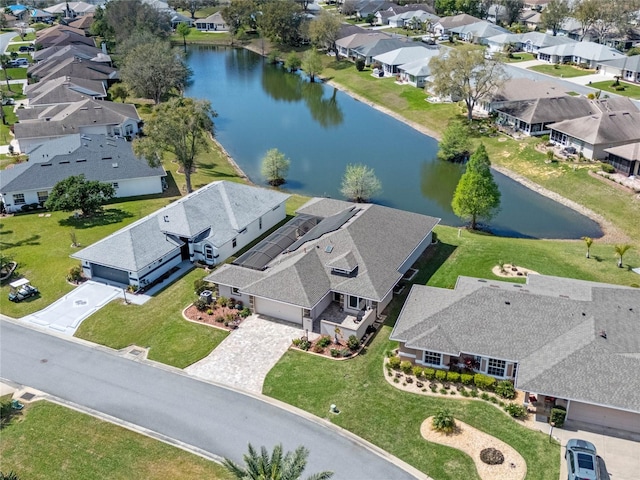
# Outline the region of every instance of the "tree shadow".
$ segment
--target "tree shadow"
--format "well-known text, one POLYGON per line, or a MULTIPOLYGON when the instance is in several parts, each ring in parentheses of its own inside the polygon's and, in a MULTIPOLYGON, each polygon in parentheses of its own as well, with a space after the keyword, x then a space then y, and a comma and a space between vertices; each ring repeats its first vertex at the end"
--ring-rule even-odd
POLYGON ((455 251, 458 246, 445 243, 439 241, 437 244, 431 246, 421 255, 416 264, 419 270, 411 283, 416 284, 426 285, 431 278, 455 251))
POLYGON ((60 220, 59 223, 61 226, 70 227, 78 229, 85 229, 119 223, 123 221, 125 218, 129 218, 134 215, 129 212, 127 212, 120 209, 109 209, 95 215, 88 217, 77 217, 71 216, 65 219, 60 220))
MULTIPOLYGON (((36 234, 22 240, 14 242, 0 242, 0 247, 4 249, 20 247, 25 246, 31 246, 40 245, 40 242, 37 240, 40 240, 41 236, 36 234)), ((10 231, 5 233, 11 233, 10 231)))
POLYGON ((167 189, 163 192, 162 196, 167 197, 173 197, 181 195, 179 188, 171 172, 167 172, 165 179, 167 184, 167 189))

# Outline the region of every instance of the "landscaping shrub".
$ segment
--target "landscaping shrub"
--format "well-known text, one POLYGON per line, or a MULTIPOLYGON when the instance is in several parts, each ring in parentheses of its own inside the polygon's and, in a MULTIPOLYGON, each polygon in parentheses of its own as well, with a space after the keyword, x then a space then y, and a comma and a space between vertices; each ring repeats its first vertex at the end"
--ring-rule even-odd
POLYGON ((12 399, 7 397, 0 401, 0 425, 4 425, 8 423, 12 416, 14 412, 12 406, 12 399))
POLYGON ((478 397, 478 393, 477 389, 472 389, 470 392, 471 397, 476 398, 478 397))
POLYGON ((217 299, 217 304, 222 307, 226 307, 228 303, 228 299, 226 297, 222 296, 217 299))
POLYGON ((196 295, 200 295, 203 291, 208 290, 210 290, 210 285, 203 279, 196 279, 194 282, 194 290, 196 295))
POLYGON ((498 402, 497 398, 493 396, 489 396, 489 399, 490 403, 497 404, 498 402))
POLYGON ((352 351, 348 348, 345 348, 340 351, 341 356, 347 358, 345 357, 349 357, 352 355, 352 351))
POLYGON ((482 399, 487 401, 491 398, 488 393, 484 392, 480 395, 480 399, 481 397, 482 399))
POLYGON ((400 368, 401 361, 399 357, 395 356, 389 359, 389 362, 388 362, 391 367, 391 368, 396 369, 396 370, 400 368))
POLYGON ((512 399, 516 397, 516 392, 514 386, 512 382, 507 380, 505 380, 497 383, 495 387, 495 392, 501 397, 507 399, 512 399))
POLYGON ((469 397, 470 395, 469 391, 465 390, 461 390, 460 393, 463 397, 469 397))
POLYGON ((301 341, 299 345, 298 346, 301 350, 308 351, 311 345, 311 343, 306 339, 301 339, 301 341))
POLYGON ((437 385, 433 383, 432 382, 429 386, 433 393, 435 393, 437 390, 437 385))
POLYGON ((515 418, 525 418, 527 415, 527 411, 524 405, 520 404, 512 403, 508 403, 504 408, 507 413, 511 416, 515 418))
POLYGON ((248 307, 244 307, 239 314, 241 318, 246 318, 251 315, 251 311, 248 307))
POLYGON ((411 362, 407 361, 402 361, 400 365, 400 368, 404 374, 410 374, 412 371, 413 366, 412 366, 411 362))
POLYGON ((442 387, 439 391, 440 394, 445 395, 447 394, 447 389, 443 388, 442 387))
POLYGON ((206 315, 211 315, 213 314, 213 310, 209 309, 208 309, 206 313, 208 314, 206 315))
POLYGON ((448 371, 446 376, 447 380, 448 381, 456 383, 460 381, 460 375, 458 372, 448 371))
POLYGON ((298 338, 296 338, 292 340, 293 345, 297 347, 299 347, 302 341, 302 339, 298 338))
POLYGON ((443 381, 446 379, 447 373, 446 371, 441 370, 437 370, 435 373, 435 378, 438 380, 443 381))
POLYGON ((219 315, 215 317, 214 321, 220 323, 224 322, 224 317, 223 315, 219 315))
POLYGON ((564 424, 566 416, 566 409, 561 406, 555 406, 551 411, 550 419, 549 421, 554 423, 556 427, 561 428, 564 424))
POLYGON ((423 375, 425 379, 432 380, 435 376, 435 370, 427 367, 423 369, 423 375))
POLYGON ((474 384, 479 388, 486 390, 492 390, 496 382, 495 378, 482 374, 474 374, 474 384))
POLYGON ((350 335, 347 341, 347 344, 348 348, 352 351, 354 351, 358 349, 360 345, 359 341, 355 335, 350 335))
POLYGON ((606 173, 612 174, 616 171, 614 167, 610 164, 606 163, 601 163, 601 169, 606 173))
POLYGON ((361 58, 357 58, 355 62, 355 66, 358 71, 363 71, 365 67, 365 60, 361 58))
POLYGON ((475 377, 471 374, 461 374, 460 377, 461 383, 464 385, 471 385, 473 382, 473 378, 475 377))
POLYGON ((194 305, 198 311, 202 311, 200 312, 207 310, 209 307, 208 303, 204 300, 200 299, 197 299, 194 303, 194 305))
POLYGON ((278 58, 280 54, 280 52, 276 50, 272 50, 267 57, 268 63, 272 64, 276 64, 278 62, 278 58))
POLYGON ((423 371, 422 367, 418 366, 414 366, 412 370, 413 374, 416 378, 421 378, 423 373, 423 371))
POLYGON ((456 426, 454 417, 449 410, 445 409, 439 409, 432 419, 432 425, 435 430, 447 433, 453 432, 456 426))
POLYGON ((83 276, 83 274, 82 267, 79 265, 75 265, 68 270, 67 281, 71 282, 76 283, 82 280, 83 276))
POLYGON ((312 351, 316 353, 321 353, 324 351, 324 347, 323 347, 319 344, 317 343, 313 346, 312 351))
POLYGON ((481 461, 486 464, 491 465, 498 465, 504 463, 504 455, 498 450, 494 448, 486 448, 481 451, 480 456, 481 461))
MULTIPOLYGON (((332 357, 338 357, 340 354, 339 350, 333 348, 329 350, 332 357)), ((391 374, 390 371, 389 374, 391 374)))
POLYGON ((332 342, 331 338, 328 336, 322 336, 317 342, 317 346, 318 346, 322 349, 330 345, 332 342))

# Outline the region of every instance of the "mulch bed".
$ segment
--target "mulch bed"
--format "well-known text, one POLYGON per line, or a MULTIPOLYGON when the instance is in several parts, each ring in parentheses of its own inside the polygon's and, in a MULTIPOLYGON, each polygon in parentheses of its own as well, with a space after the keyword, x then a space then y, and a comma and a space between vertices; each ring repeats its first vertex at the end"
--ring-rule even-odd
POLYGON ((212 326, 230 331, 238 327, 244 319, 239 316, 239 312, 238 310, 227 307, 216 306, 211 309, 212 314, 208 314, 207 311, 199 311, 193 304, 184 311, 184 315, 190 320, 201 323, 207 324, 212 326), (236 320, 230 321, 227 317, 233 315, 236 320))

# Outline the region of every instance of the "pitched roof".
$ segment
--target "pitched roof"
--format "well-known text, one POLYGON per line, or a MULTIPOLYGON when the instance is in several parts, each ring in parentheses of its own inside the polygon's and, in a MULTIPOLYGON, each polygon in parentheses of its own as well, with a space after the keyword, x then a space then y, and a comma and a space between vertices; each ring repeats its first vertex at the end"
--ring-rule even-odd
MULTIPOLYGON (((17 192, 31 190, 51 190, 56 183, 73 175, 83 174, 89 180, 96 180, 104 182, 116 182, 128 179, 165 176, 163 167, 150 167, 146 160, 138 158, 134 155, 131 144, 123 139, 117 139, 100 135, 82 135, 80 145, 68 153, 52 156, 45 161, 27 162, 16 165, 11 169, 11 179, 3 175, 0 179, 0 189, 4 192, 17 192)), ((42 146, 46 149, 46 144, 42 146)))
POLYGON ((515 361, 519 363, 516 384, 519 389, 640 412, 640 380, 629 381, 628 372, 640 369, 640 291, 631 288, 530 274, 526 285, 461 277, 455 290, 450 290, 414 285, 391 334, 391 339, 407 343, 407 347, 453 354, 468 353, 515 361), (606 339, 599 335, 605 331, 606 339))
POLYGON ((439 54, 441 49, 437 48, 430 48, 426 46, 412 44, 412 45, 400 48, 375 56, 374 59, 384 64, 391 65, 400 65, 419 60, 428 59, 439 54))
POLYGON ((521 35, 521 43, 528 43, 539 48, 542 48, 555 45, 578 43, 577 41, 563 35, 553 35, 541 32, 528 32, 521 35))
POLYGON ((211 15, 205 18, 197 19, 195 22, 196 24, 201 23, 205 24, 208 23, 223 23, 227 24, 221 12, 216 12, 211 15))
POLYGON ((379 39, 353 49, 353 51, 360 55, 367 57, 371 57, 400 48, 408 46, 410 43, 403 39, 395 38, 388 38, 384 39, 379 39))
POLYGON ((633 161, 640 161, 640 142, 636 142, 625 145, 609 148, 604 150, 606 152, 628 160, 633 161))
POLYGON ((58 63, 69 58, 84 60, 101 63, 110 63, 111 59, 110 55, 104 53, 98 48, 82 44, 75 44, 62 46, 50 47, 34 53, 45 53, 33 58, 39 62, 39 63, 29 69, 31 73, 43 68, 51 68, 51 62, 58 63))
POLYGON ((578 118, 571 121, 567 120, 549 125, 551 129, 556 130, 583 141, 592 145, 597 145, 609 143, 628 142, 632 142, 640 140, 640 112, 618 111, 612 112, 604 112, 578 118))
POLYGON ((77 18, 77 19, 69 23, 69 26, 77 29, 84 30, 88 30, 94 22, 94 16, 92 12, 91 14, 87 14, 77 18))
POLYGON ((456 33, 460 35, 470 34, 477 38, 487 38, 503 33, 510 33, 509 31, 490 22, 484 21, 480 21, 475 23, 449 28, 450 32, 456 33))
POLYGON ((103 51, 97 47, 83 44, 75 44, 77 45, 61 46, 54 46, 35 51, 32 55, 35 61, 43 61, 60 51, 72 51, 78 57, 90 59, 90 57, 95 56, 103 51))
POLYGON ((482 20, 467 14, 458 14, 458 15, 442 17, 438 23, 445 29, 449 29, 479 22, 483 21, 482 20))
POLYGON ((85 37, 84 32, 80 34, 70 31, 61 31, 57 32, 52 32, 46 35, 36 38, 36 44, 40 45, 44 48, 59 45, 85 44, 91 46, 95 45, 94 39, 90 37, 85 37))
POLYGON ((79 1, 81 2, 62 2, 52 6, 44 9, 46 11, 53 14, 60 14, 66 12, 67 4, 71 11, 78 13, 91 13, 95 12, 96 6, 85 2, 79 1))
POLYGON ((562 57, 571 56, 578 57, 594 61, 600 61, 609 60, 617 58, 621 58, 625 55, 615 49, 607 46, 591 42, 576 42, 574 43, 566 43, 547 47, 539 49, 537 53, 562 57))
POLYGON ((351 49, 374 42, 380 39, 388 39, 392 37, 384 33, 380 33, 374 32, 375 33, 368 32, 370 33, 355 33, 341 38, 336 41, 336 45, 343 48, 351 49))
POLYGON ((635 55, 633 56, 626 56, 610 60, 607 60, 600 62, 603 65, 616 67, 625 70, 635 72, 640 72, 640 55, 635 55))
POLYGON ((70 57, 59 62, 55 61, 46 62, 42 65, 38 64, 30 68, 28 71, 32 76, 37 78, 41 81, 48 80, 64 76, 94 80, 106 81, 111 80, 118 79, 119 75, 116 69, 102 63, 83 60, 74 57, 70 57))
POLYGON ((566 94, 567 89, 560 84, 550 81, 540 81, 524 77, 507 79, 500 87, 496 89, 492 96, 491 101, 494 102, 532 100, 538 98, 549 98, 558 97, 566 94))
POLYGON ((176 218, 176 212, 182 210, 198 216, 201 224, 207 223, 210 230, 214 232, 221 232, 212 240, 228 241, 237 236, 240 230, 286 200, 290 196, 276 191, 225 181, 215 181, 165 207, 72 255, 71 257, 130 271, 137 271, 167 254, 182 243, 172 235, 167 235, 165 216, 176 218))
POLYGON ((546 123, 556 121, 578 118, 593 113, 595 110, 590 102, 584 98, 565 95, 557 97, 544 97, 527 100, 509 102, 496 107, 496 111, 501 112, 531 124, 538 123, 546 123))
POLYGON ((29 106, 78 102, 90 98, 106 98, 107 94, 103 83, 99 81, 72 78, 68 77, 61 77, 56 79, 29 85, 30 88, 25 87, 25 93, 29 101, 29 106))
POLYGON ((431 71, 429 66, 430 58, 426 58, 400 65, 398 69, 405 72, 410 75, 418 77, 425 77, 430 75, 431 71))
POLYGON ((64 32, 70 32, 78 35, 83 37, 87 35, 85 33, 83 30, 67 25, 61 24, 53 26, 40 30, 35 33, 37 39, 53 35, 58 35, 64 32))
POLYGON ((411 3, 406 5, 401 6, 401 5, 394 4, 390 7, 388 11, 393 12, 391 13, 397 14, 409 11, 420 10, 427 12, 431 14, 435 14, 435 11, 432 5, 415 3, 411 3))
POLYGON ((236 287, 246 293, 311 309, 331 290, 381 302, 401 277, 398 269, 438 223, 440 219, 372 204, 356 204, 328 199, 314 199, 299 210, 299 214, 322 217, 320 223, 292 245, 286 248, 261 270, 255 270, 238 265, 224 265, 207 277, 209 281, 236 287))

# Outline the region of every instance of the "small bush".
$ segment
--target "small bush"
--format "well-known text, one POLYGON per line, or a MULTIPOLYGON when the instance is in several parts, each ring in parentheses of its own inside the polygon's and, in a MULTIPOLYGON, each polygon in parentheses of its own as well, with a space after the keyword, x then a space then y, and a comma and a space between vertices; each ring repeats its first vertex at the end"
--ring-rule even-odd
POLYGON ((496 404, 498 403, 498 399, 497 398, 493 396, 489 396, 489 399, 490 403, 496 404))
POLYGON ((267 57, 268 63, 272 64, 276 64, 278 62, 278 58, 280 54, 280 52, 276 50, 272 50, 267 57))
POLYGON ((350 335, 347 341, 347 344, 348 348, 352 351, 354 351, 358 349, 360 345, 359 341, 355 335, 350 335))
POLYGON ((525 418, 527 415, 527 411, 524 405, 513 403, 508 403, 504 408, 507 413, 511 416, 515 418, 525 418))
POLYGON ((407 377, 406 379, 406 383, 411 384, 413 383, 413 378, 411 377, 407 377))
POLYGON ((465 390, 461 390, 460 393, 463 397, 469 397, 470 395, 469 391, 465 390))
POLYGON ((460 377, 461 383, 464 385, 471 385, 473 382, 473 378, 475 377, 471 374, 461 374, 460 377))
POLYGON ((504 455, 498 450, 494 448, 486 448, 481 451, 480 456, 481 461, 486 464, 491 465, 498 465, 504 463, 504 455))
POLYGON ((496 383, 496 379, 492 377, 478 373, 474 375, 474 384, 479 388, 486 390, 492 390, 496 383))
POLYGON ((435 370, 431 368, 424 368, 423 371, 423 375, 425 379, 432 380, 435 376, 435 370))
POLYGON ((554 423, 556 427, 561 428, 564 424, 566 416, 566 409, 561 406, 555 406, 551 411, 550 419, 549 421, 554 423))
POLYGON ((83 274, 82 267, 79 265, 75 265, 68 270, 67 281, 76 283, 82 280, 83 276, 83 274))
POLYGON ((495 392, 501 397, 507 399, 512 399, 516 397, 516 392, 514 386, 512 382, 507 380, 505 380, 497 383, 495 387, 495 392))
POLYGON ((222 307, 226 307, 228 303, 228 299, 226 297, 222 296, 218 298, 217 303, 218 305, 222 307))
POLYGON ((246 307, 242 309, 239 314, 241 318, 246 318, 251 315, 251 310, 247 307, 246 307))
POLYGON ((328 336, 323 336, 317 341, 317 345, 322 349, 330 345, 332 342, 331 338, 328 336))
POLYGON ((460 375, 458 372, 449 371, 447 374, 446 378, 447 380, 448 381, 456 383, 460 381, 460 375))
POLYGON ((197 310, 202 312, 207 310, 209 307, 208 303, 204 300, 200 299, 198 299, 194 302, 194 306, 195 306, 197 310))
POLYGON ((391 367, 391 368, 396 369, 396 370, 400 368, 401 362, 400 358, 396 356, 395 357, 391 357, 388 362, 391 367))
POLYGON ((449 410, 445 409, 439 409, 432 419, 432 425, 435 430, 447 433, 453 432, 456 426, 455 420, 453 416, 449 410))
POLYGON ((220 323, 224 322, 224 316, 220 315, 219 315, 215 317, 214 321, 215 321, 219 323, 220 323))
POLYGON ((435 373, 435 378, 438 380, 443 381, 446 379, 447 373, 446 371, 441 370, 437 370, 435 373))
POLYGON ((348 348, 343 348, 345 349, 341 349, 340 353, 342 357, 346 358, 351 356, 352 355, 352 351, 348 348))
POLYGON ((302 339, 298 338, 296 338, 292 340, 293 345, 297 347, 299 347, 302 341, 302 339))
POLYGON ((447 395, 448 392, 447 389, 443 388, 442 387, 439 391, 439 393, 443 395, 447 395))
POLYGON ((413 366, 412 366, 411 362, 407 361, 402 361, 400 365, 400 369, 401 369, 403 373, 407 374, 407 375, 411 373, 412 371, 413 366))
POLYGON ((601 163, 601 169, 606 173, 612 174, 616 171, 614 167, 610 164, 606 163, 601 163))
POLYGON ((311 343, 306 339, 301 339, 301 341, 299 345, 297 346, 301 349, 305 351, 308 351, 311 346, 311 343))
POLYGON ((472 389, 470 392, 471 397, 476 398, 478 397, 478 391, 476 389, 472 389))
POLYGON ((492 398, 487 392, 483 392, 480 396, 483 400, 487 401, 491 398, 492 398))
POLYGON ((196 295, 201 295, 199 294, 206 290, 210 290, 210 285, 202 279, 196 279, 194 282, 194 290, 196 295))
POLYGON ((313 352, 317 353, 321 353, 324 351, 324 347, 318 344, 315 344, 312 349, 313 352))
POLYGON ((363 71, 365 67, 365 60, 361 58, 357 58, 355 62, 355 66, 358 71, 363 71))
POLYGON ((208 314, 206 315, 211 315, 213 314, 213 310, 209 309, 208 309, 206 313, 208 314))
POLYGON ((437 390, 437 385, 433 383, 432 382, 429 386, 429 387, 432 391, 434 394, 437 390))
POLYGON ((419 366, 414 366, 412 370, 413 375, 417 378, 421 378, 423 373, 423 368, 419 366))

